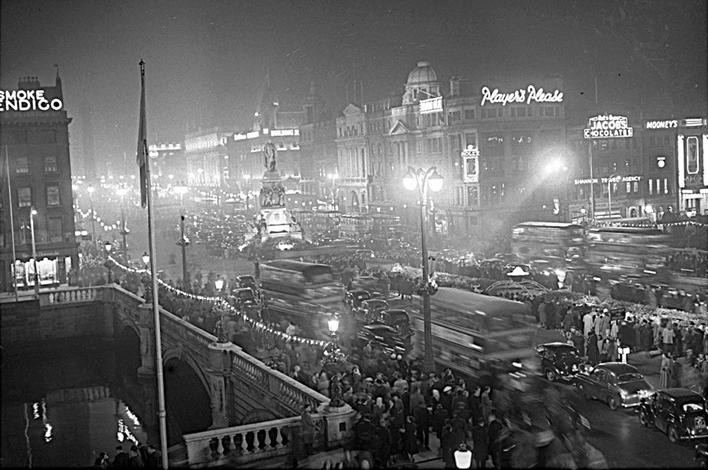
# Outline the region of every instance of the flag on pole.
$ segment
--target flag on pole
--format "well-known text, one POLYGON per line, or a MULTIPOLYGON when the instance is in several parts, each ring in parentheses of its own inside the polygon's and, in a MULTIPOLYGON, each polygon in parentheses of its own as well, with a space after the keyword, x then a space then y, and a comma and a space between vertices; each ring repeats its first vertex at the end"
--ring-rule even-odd
POLYGON ((147 138, 146 110, 145 103, 145 65, 143 61, 140 61, 141 83, 140 113, 139 120, 138 143, 137 150, 137 162, 140 172, 140 176, 139 180, 141 199, 141 205, 144 209, 147 205, 147 196, 150 189, 150 181, 148 181, 148 173, 147 168, 149 155, 148 151, 147 138))

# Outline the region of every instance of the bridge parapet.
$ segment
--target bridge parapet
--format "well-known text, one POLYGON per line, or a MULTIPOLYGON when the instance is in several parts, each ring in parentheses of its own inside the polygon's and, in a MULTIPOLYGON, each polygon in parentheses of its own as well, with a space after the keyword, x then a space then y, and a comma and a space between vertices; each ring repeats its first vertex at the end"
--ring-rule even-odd
POLYGON ((39 297, 40 303, 40 307, 60 303, 82 302, 100 300, 100 293, 104 288, 96 285, 95 287, 73 288, 64 288, 40 293, 39 297))
MULTIPOLYGON (((188 463, 189 467, 218 466, 224 465, 237 468, 258 462, 272 461, 292 454, 298 445, 302 445, 301 438, 301 417, 294 417, 212 430, 183 436, 187 449, 188 463)), ((313 421, 319 430, 316 434, 313 444, 314 450, 325 450, 341 446, 350 437, 355 413, 348 405, 337 409, 327 410, 312 415, 313 421)))

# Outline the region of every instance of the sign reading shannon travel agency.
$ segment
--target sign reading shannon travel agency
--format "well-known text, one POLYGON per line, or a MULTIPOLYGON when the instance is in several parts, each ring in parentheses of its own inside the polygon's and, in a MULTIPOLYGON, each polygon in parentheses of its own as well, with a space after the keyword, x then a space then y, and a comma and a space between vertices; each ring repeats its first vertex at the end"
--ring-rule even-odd
POLYGON ((0 112, 9 111, 60 111, 63 107, 63 103, 61 99, 57 98, 48 98, 44 96, 45 91, 41 89, 32 89, 28 90, 22 89, 17 90, 0 90, 0 112))
POLYGON ((584 129, 584 139, 591 139, 624 138, 633 137, 633 128, 628 125, 628 120, 626 116, 619 116, 611 115, 599 115, 589 119, 588 128, 584 129))
POLYGON ((537 88, 533 85, 528 85, 525 89, 523 88, 510 92, 501 92, 497 89, 491 90, 487 87, 482 87, 481 92, 482 97, 480 105, 483 106, 486 104, 500 104, 504 106, 508 104, 556 103, 563 103, 563 92, 556 89, 552 92, 547 92, 542 88, 537 88))

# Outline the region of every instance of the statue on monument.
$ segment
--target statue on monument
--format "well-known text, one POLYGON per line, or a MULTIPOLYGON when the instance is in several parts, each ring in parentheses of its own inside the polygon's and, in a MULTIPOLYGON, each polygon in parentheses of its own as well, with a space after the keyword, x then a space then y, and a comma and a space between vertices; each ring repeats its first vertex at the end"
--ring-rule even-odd
POLYGON ((277 170, 276 166, 277 162, 277 151, 275 146, 271 141, 265 144, 263 151, 264 157, 264 165, 269 172, 276 172, 277 170))

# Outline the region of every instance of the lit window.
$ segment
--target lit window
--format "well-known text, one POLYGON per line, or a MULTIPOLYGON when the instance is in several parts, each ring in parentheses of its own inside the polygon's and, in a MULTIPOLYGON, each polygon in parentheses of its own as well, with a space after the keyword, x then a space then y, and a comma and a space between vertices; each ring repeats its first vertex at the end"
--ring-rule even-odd
POLYGON ((32 194, 31 187, 23 187, 17 189, 17 193, 18 207, 30 207, 32 204, 32 194))
POLYGON ((55 207, 60 205, 60 190, 58 185, 49 185, 46 189, 46 203, 48 207, 55 207))
POLYGON ((690 136, 686 138, 686 169, 687 173, 692 174, 697 174, 699 169, 698 164, 698 136, 690 136))
POLYGON ((15 173, 18 174, 28 174, 30 173, 29 162, 28 158, 26 157, 20 157, 15 160, 15 173))
POLYGON ((56 173, 58 170, 57 164, 57 160, 55 156, 48 156, 44 158, 44 172, 47 173, 56 173))

